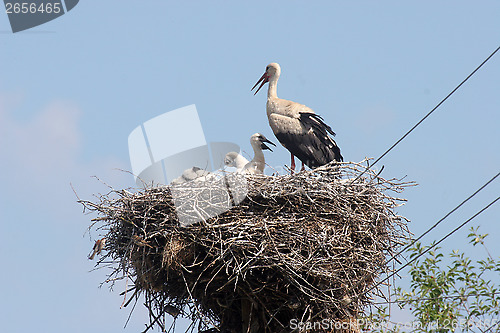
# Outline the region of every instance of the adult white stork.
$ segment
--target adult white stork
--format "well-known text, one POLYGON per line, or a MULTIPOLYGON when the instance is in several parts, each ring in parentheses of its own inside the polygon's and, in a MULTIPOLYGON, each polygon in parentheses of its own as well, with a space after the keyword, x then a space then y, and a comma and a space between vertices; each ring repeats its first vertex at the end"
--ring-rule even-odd
POLYGON ((256 133, 251 136, 250 141, 252 147, 254 151, 254 158, 250 162, 245 158, 238 153, 232 152, 226 154, 224 161, 225 165, 229 167, 235 167, 237 170, 237 172, 249 174, 263 174, 265 166, 265 158, 262 150, 273 150, 265 143, 268 143, 274 146, 276 145, 265 137, 265 136, 259 133, 256 133))
POLYGON ((277 84, 281 71, 279 64, 275 63, 271 63, 266 68, 265 72, 251 90, 260 85, 255 92, 255 94, 261 89, 264 84, 269 82, 267 105, 266 107, 269 124, 278 140, 285 148, 291 152, 291 165, 292 173, 295 168, 295 164, 294 155, 301 160, 303 169, 305 164, 311 168, 315 168, 326 164, 332 161, 344 161, 340 151, 336 143, 330 135, 336 136, 331 127, 324 123, 323 118, 315 113, 313 110, 306 106, 295 102, 278 98, 277 93, 277 84))

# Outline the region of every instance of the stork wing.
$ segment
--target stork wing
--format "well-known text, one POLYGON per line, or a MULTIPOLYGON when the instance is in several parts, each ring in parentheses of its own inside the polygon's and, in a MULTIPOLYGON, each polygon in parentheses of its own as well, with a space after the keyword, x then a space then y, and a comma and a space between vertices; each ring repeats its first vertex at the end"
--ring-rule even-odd
POLYGON ((314 113, 302 112, 300 114, 300 120, 303 125, 307 128, 309 127, 308 133, 313 133, 308 136, 315 137, 310 140, 320 143, 321 147, 320 149, 324 158, 326 162, 321 164, 323 165, 330 162, 334 160, 339 162, 343 162, 343 158, 341 154, 340 149, 334 140, 330 135, 335 136, 335 134, 329 125, 324 122, 322 117, 314 113))
POLYGON ((301 127, 301 131, 292 131, 282 130, 275 131, 275 135, 282 145, 305 164, 311 168, 315 168, 326 164, 332 161, 344 161, 340 151, 336 143, 330 135, 335 135, 331 127, 324 123, 323 119, 318 115, 312 112, 299 112, 299 119, 295 119, 297 126, 301 127))

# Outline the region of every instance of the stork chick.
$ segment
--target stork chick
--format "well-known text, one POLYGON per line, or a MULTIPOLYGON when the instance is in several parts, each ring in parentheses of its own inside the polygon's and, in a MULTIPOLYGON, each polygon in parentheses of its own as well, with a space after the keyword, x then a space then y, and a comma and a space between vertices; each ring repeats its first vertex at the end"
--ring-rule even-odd
POLYGON ((251 174, 263 174, 265 166, 265 159, 264 155, 263 150, 270 150, 272 153, 272 149, 265 143, 268 143, 274 146, 276 145, 265 137, 265 136, 259 133, 256 133, 251 136, 250 141, 252 147, 254 151, 254 158, 248 163, 244 166, 243 172, 251 174))
POLYGON ((236 168, 238 173, 242 172, 244 168, 249 162, 245 157, 236 152, 230 152, 228 153, 227 153, 224 159, 224 164, 228 167, 234 167, 236 168))

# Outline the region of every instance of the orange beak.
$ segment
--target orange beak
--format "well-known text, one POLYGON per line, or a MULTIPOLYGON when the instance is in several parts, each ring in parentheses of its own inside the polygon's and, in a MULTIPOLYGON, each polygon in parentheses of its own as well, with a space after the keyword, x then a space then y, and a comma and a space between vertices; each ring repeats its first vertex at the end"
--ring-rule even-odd
POLYGON ((269 82, 269 77, 267 73, 267 72, 262 75, 262 76, 252 88, 251 90, 255 89, 255 88, 260 82, 260 85, 256 91, 255 92, 254 94, 255 96, 262 87, 265 83, 269 82))

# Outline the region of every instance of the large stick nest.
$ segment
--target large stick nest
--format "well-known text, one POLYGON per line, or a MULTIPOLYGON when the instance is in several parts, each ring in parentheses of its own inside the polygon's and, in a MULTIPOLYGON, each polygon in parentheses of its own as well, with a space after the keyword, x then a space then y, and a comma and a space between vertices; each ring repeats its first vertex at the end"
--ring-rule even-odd
MULTIPOLYGON (((179 314, 192 320, 191 330, 217 328, 212 332, 291 332, 290 320, 307 321, 340 321, 356 317, 371 301, 371 297, 379 288, 373 288, 377 276, 388 271, 386 261, 409 236, 405 218, 398 216, 394 209, 405 201, 392 195, 413 184, 399 180, 385 180, 370 170, 357 179, 367 167, 356 163, 341 163, 291 175, 271 176, 245 176, 248 192, 239 204, 234 204, 235 198, 226 191, 221 191, 221 180, 193 181, 175 188, 175 197, 182 197, 183 213, 191 212, 203 220, 187 227, 179 226, 179 205, 173 199, 173 189, 167 186, 147 187, 141 191, 114 190, 104 195, 98 195, 96 201, 79 201, 88 209, 98 214, 90 227, 105 235, 106 244, 97 266, 111 266, 112 270, 106 282, 124 279, 132 288, 124 292, 129 302, 143 294, 150 316, 149 328, 156 326, 165 331, 167 314, 175 317, 179 314), (207 198, 212 206, 233 204, 232 208, 215 216, 206 212, 207 198)), ((243 177, 232 174, 225 177, 224 184, 235 177, 243 177)))

